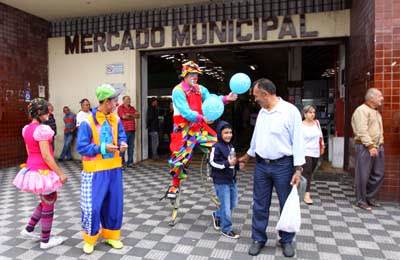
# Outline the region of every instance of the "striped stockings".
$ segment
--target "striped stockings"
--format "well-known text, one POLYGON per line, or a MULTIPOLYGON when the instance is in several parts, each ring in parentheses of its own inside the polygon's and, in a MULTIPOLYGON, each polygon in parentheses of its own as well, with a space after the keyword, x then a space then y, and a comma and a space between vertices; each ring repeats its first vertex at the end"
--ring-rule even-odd
POLYGON ((39 203, 35 209, 33 214, 30 219, 26 228, 27 232, 32 232, 39 221, 41 221, 41 228, 42 232, 41 237, 41 242, 46 243, 49 241, 52 225, 54 213, 54 204, 57 198, 57 192, 52 193, 47 195, 41 195, 41 203, 39 203))

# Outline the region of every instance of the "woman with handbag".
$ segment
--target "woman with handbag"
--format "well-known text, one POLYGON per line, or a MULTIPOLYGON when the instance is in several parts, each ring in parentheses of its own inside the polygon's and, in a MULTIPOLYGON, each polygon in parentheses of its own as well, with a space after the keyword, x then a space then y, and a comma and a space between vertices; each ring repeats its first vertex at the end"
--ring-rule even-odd
POLYGON ((13 183, 19 189, 26 192, 31 192, 39 195, 41 200, 35 209, 27 225, 22 229, 20 233, 22 237, 35 240, 41 240, 40 249, 47 249, 58 245, 63 242, 63 238, 55 236, 50 236, 52 226, 54 211, 54 205, 57 198, 57 192, 67 180, 67 178, 56 164, 52 147, 52 143, 54 132, 49 126, 44 124, 48 119, 48 103, 43 99, 37 98, 32 100, 28 106, 29 115, 32 119, 31 123, 27 125, 23 128, 22 133, 26 146, 28 156, 26 164, 21 165, 21 169, 16 176, 13 183), (39 221, 41 222, 41 236, 34 232, 34 228, 39 221))
POLYGON ((306 105, 303 109, 303 113, 304 119, 302 124, 305 150, 305 158, 306 162, 303 168, 303 175, 307 180, 307 185, 305 194, 304 198, 304 202, 309 205, 313 203, 310 194, 310 186, 313 172, 318 162, 320 156, 324 154, 324 145, 323 136, 319 122, 319 121, 315 119, 316 111, 315 106, 311 105, 306 105))

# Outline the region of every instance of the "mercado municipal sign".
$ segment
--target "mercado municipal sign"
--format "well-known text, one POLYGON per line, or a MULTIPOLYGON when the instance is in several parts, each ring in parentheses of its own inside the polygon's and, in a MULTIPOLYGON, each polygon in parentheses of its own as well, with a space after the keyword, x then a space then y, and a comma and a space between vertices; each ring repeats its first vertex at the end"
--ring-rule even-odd
POLYGON ((184 47, 220 44, 266 41, 291 40, 306 38, 315 38, 319 36, 319 31, 307 31, 306 16, 302 14, 298 15, 280 17, 276 16, 271 16, 267 18, 258 18, 251 20, 239 20, 191 24, 133 30, 129 30, 118 32, 107 32, 91 34, 84 34, 65 37, 65 54, 91 53, 122 50, 184 47))

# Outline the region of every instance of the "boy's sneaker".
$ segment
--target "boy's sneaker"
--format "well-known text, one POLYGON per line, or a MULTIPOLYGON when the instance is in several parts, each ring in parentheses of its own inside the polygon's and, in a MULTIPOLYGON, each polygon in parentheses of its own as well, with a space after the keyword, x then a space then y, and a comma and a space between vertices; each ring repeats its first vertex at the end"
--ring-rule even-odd
POLYGON ((236 239, 240 238, 240 235, 236 234, 234 231, 230 231, 228 232, 221 232, 221 234, 229 238, 236 239))
POLYGON ((179 187, 177 187, 173 185, 172 185, 170 186, 169 186, 166 196, 166 198, 171 199, 176 199, 177 196, 179 192, 179 187))
POLYGON ((64 240, 62 237, 52 236, 54 237, 50 237, 49 241, 47 243, 41 242, 40 244, 40 248, 43 249, 47 249, 61 244, 65 241, 64 240))
POLYGON ((40 235, 35 233, 32 231, 33 232, 29 232, 25 229, 27 228, 23 228, 23 230, 21 230, 20 234, 23 238, 27 239, 31 239, 36 241, 41 239, 40 235))
POLYGON ((212 212, 213 225, 214 225, 215 230, 219 231, 220 229, 221 231, 221 226, 220 219, 216 217, 215 212, 212 212))

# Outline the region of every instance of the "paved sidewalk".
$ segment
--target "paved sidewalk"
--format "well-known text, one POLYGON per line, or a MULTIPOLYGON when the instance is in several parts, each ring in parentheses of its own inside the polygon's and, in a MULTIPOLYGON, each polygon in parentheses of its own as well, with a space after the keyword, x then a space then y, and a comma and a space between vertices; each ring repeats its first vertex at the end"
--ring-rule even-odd
MULTIPOLYGON (((18 236, 20 230, 24 227, 38 202, 38 198, 31 194, 19 191, 11 184, 17 168, 0 169, 0 259, 55 259, 59 260, 88 259, 193 259, 253 259, 247 253, 251 240, 252 170, 239 172, 239 203, 233 217, 234 228, 242 237, 238 240, 233 240, 222 236, 213 229, 211 214, 214 208, 202 187, 197 167, 193 168, 188 180, 183 183, 183 200, 178 217, 178 224, 172 228, 168 224, 172 209, 167 201, 159 201, 169 183, 166 166, 151 164, 143 164, 124 172, 125 205, 124 222, 122 229, 122 237, 125 247, 121 250, 115 250, 100 242, 91 256, 82 253, 82 239, 80 221, 81 215, 79 202, 80 192, 80 163, 75 161, 61 163, 62 168, 69 178, 69 182, 61 189, 56 206, 52 234, 63 236, 67 239, 62 245, 48 250, 41 250, 38 243, 23 239, 18 236)), ((386 205, 370 213, 354 207, 352 203, 354 199, 352 187, 344 181, 315 181, 312 186, 312 195, 315 205, 309 206, 302 204, 302 229, 296 238, 297 253, 295 259, 326 259, 330 260, 341 259, 400 259, 400 208, 395 205, 386 205)), ((284 259, 281 249, 277 245, 277 234, 274 227, 278 220, 279 205, 275 194, 271 208, 270 225, 267 230, 269 238, 267 245, 255 259, 284 259)))

